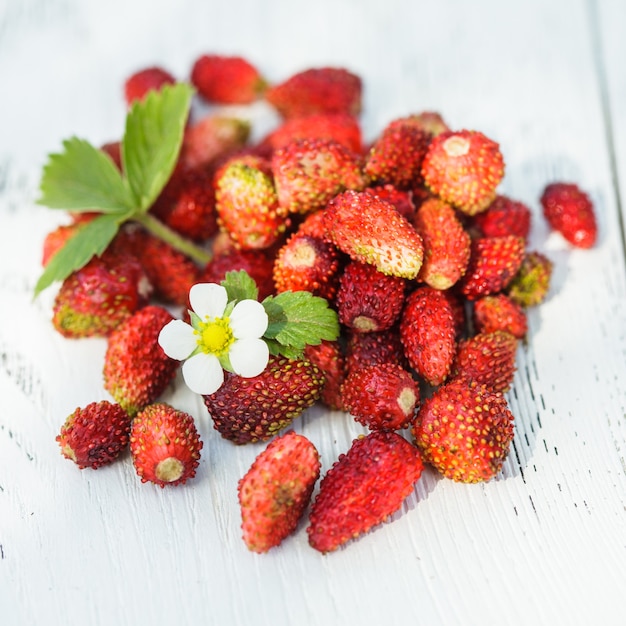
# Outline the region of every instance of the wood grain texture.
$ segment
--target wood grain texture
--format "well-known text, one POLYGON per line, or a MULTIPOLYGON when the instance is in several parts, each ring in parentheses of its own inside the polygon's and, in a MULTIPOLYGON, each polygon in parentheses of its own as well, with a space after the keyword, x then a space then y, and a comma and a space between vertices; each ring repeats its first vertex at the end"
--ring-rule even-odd
MULTIPOLYGON (((623 225, 626 182, 626 80, 623 73, 625 4, 619 0, 422 1, 320 0, 316 3, 242 0, 238 2, 167 1, 11 0, 0 5, 0 69, 4 90, 0 105, 0 601, 3 625, 196 623, 246 625, 420 624, 439 625, 622 624, 626 570, 626 285, 623 225), (440 111, 452 127, 480 129, 500 143, 508 166, 501 191, 528 204, 534 211, 531 247, 545 251, 556 265, 549 301, 529 313, 529 344, 519 348, 516 378, 508 397, 517 422, 513 448, 500 477, 485 485, 456 485, 427 471, 393 520, 336 553, 323 557, 308 547, 304 525, 280 547, 263 556, 250 554, 241 540, 236 484, 263 446, 234 447, 215 433, 203 405, 179 384, 164 399, 195 415, 205 447, 197 478, 183 488, 162 490, 139 482, 129 458, 96 472, 80 471, 62 459, 54 439, 64 419, 75 407, 107 396, 101 385, 103 340, 66 341, 50 328, 51 289, 32 301, 44 235, 64 218, 35 204, 39 172, 46 155, 74 133, 98 144, 120 136, 124 119, 121 87, 126 76, 140 67, 159 63, 184 79, 198 54, 213 51, 246 55, 274 82, 308 66, 343 65, 362 75, 365 86, 363 129, 369 140, 392 118, 427 109, 440 111), (592 195, 599 217, 600 239, 593 251, 575 251, 546 229, 537 201, 546 183, 559 179, 576 181, 592 195)), ((318 446, 325 470, 362 430, 349 416, 314 407, 295 426, 318 446)), ((276 120, 260 105, 242 113, 258 123, 259 135, 276 120)))

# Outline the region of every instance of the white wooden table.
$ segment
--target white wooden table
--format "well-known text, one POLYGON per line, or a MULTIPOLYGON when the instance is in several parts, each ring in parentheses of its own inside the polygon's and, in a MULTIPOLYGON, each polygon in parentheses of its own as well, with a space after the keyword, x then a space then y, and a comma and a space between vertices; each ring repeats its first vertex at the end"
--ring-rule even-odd
MULTIPOLYGON (((0 5, 0 621, 3 626, 63 624, 214 624, 225 625, 442 624, 557 625, 626 623, 626 293, 624 239, 626 172, 626 4, 623 0, 423 1, 319 0, 315 2, 166 0, 4 0, 0 5), (205 52, 245 55, 275 82, 309 66, 342 65, 361 75, 365 83, 363 129, 369 140, 392 118, 421 110, 439 110, 452 127, 479 129, 500 143, 508 166, 501 191, 526 203, 535 211, 531 245, 553 258, 555 271, 549 300, 529 314, 529 342, 518 353, 518 370, 508 399, 516 418, 515 444, 499 478, 483 485, 459 485, 426 472, 394 520, 336 553, 322 556, 308 546, 304 525, 280 547, 264 555, 250 554, 240 537, 236 484, 263 446, 234 447, 215 432, 201 401, 179 387, 164 399, 195 415, 205 446, 197 478, 182 488, 163 489, 139 481, 128 457, 104 469, 80 471, 61 457, 55 437, 66 416, 76 407, 107 396, 101 381, 104 340, 65 341, 49 324, 53 289, 32 301, 43 237, 63 219, 34 202, 44 157, 74 133, 97 144, 120 137, 123 121, 122 83, 129 73, 157 63, 184 79, 196 57, 205 52), (545 184, 556 179, 577 182, 592 195, 601 228, 598 245, 591 251, 574 250, 546 230, 537 201, 545 184)), ((361 431, 349 416, 314 408, 295 425, 317 445, 325 470, 361 431)))

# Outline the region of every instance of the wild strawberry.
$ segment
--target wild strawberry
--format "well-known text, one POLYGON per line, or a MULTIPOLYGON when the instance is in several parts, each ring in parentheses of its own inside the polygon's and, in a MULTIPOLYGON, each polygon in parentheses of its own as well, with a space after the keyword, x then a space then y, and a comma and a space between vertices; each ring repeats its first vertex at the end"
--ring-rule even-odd
POLYGON ((504 175, 504 161, 498 144, 479 132, 463 130, 456 132, 444 132, 433 138, 423 162, 422 174, 429 189, 443 200, 453 205, 468 215, 473 215, 487 208, 496 196, 496 189, 504 175))
POLYGON ((310 545, 322 553, 333 551, 350 540, 357 538, 382 522, 399 509, 421 475, 423 466, 419 450, 397 433, 390 431, 375 431, 364 437, 355 439, 347 453, 341 455, 324 476, 311 510, 307 531, 310 545))
POLYGON ((391 203, 402 216, 411 222, 414 216, 416 208, 413 199, 413 195, 412 191, 400 190, 390 184, 386 184, 379 186, 366 188, 364 192, 374 195, 381 199, 391 203))
POLYGON ((472 300, 504 290, 509 284, 520 268, 525 255, 525 243, 523 238, 512 235, 502 237, 483 237, 472 240, 470 259, 467 269, 460 283, 460 287, 463 294, 467 299, 472 300))
POLYGON ((270 87, 265 93, 266 100, 277 109, 284 118, 302 117, 307 115, 321 113, 344 113, 352 115, 358 115, 361 109, 362 83, 360 77, 343 68, 324 67, 309 69, 295 74, 283 82, 270 87))
POLYGON ((342 398, 344 407, 357 421, 372 430, 397 430, 407 427, 413 419, 420 400, 420 394, 418 385, 409 372, 399 365, 392 363, 379 364, 353 368, 349 373, 342 387, 342 398))
POLYGON ((553 265, 552 261, 542 253, 535 251, 531 251, 525 254, 519 270, 507 287, 506 291, 509 298, 523 307, 535 306, 544 301, 549 291, 553 265))
POLYGON ((276 256, 273 272, 274 282, 277 293, 288 291, 309 291, 315 295, 332 300, 337 290, 339 258, 339 253, 334 245, 321 239, 307 235, 294 233, 279 251, 276 256))
POLYGON ((273 274, 274 258, 262 251, 240 250, 232 250, 222 254, 215 254, 209 263, 201 271, 197 282, 220 283, 224 280, 227 272, 245 270, 254 280, 259 291, 259 300, 261 301, 270 295, 275 293, 273 274))
POLYGON ((237 56, 224 56, 211 54, 201 56, 194 62, 191 73, 191 81, 203 98, 209 102, 221 104, 248 104, 253 102, 261 96, 266 86, 266 82, 261 75, 257 68, 245 59, 237 56))
POLYGON ((101 151, 108 155, 120 171, 122 170, 121 141, 112 141, 104 144, 100 147, 101 151))
POLYGON ((124 87, 124 94, 126 103, 129 107, 135 101, 144 99, 148 92, 160 90, 164 85, 176 83, 175 78, 167 71, 160 67, 149 67, 138 71, 129 76, 125 82, 124 87))
POLYGON ((527 332, 527 318, 524 309, 504 293, 486 296, 475 301, 473 309, 473 319, 476 330, 482 333, 490 333, 499 330, 508 332, 518 339, 523 339, 527 332))
POLYGON ((307 214, 297 226, 297 231, 299 234, 312 236, 321 239, 326 239, 326 235, 324 225, 324 211, 323 210, 314 211, 307 214))
POLYGON ((393 121, 387 125, 381 134, 376 140, 366 156, 364 170, 373 183, 391 184, 400 189, 409 189, 420 180, 422 163, 431 139, 430 134, 408 121, 401 118, 393 121))
POLYGON ((222 115, 215 114, 205 117, 194 124, 186 127, 179 159, 183 169, 192 169, 205 167, 214 163, 217 159, 242 147, 247 141, 250 131, 250 125, 247 121, 222 115))
POLYGON ((479 230, 482 236, 489 237, 499 237, 513 235, 527 239, 530 231, 531 223, 531 212, 528 206, 518 201, 513 200, 505 196, 500 195, 490 204, 486 210, 474 216, 473 223, 479 230))
POLYGON ((407 297, 400 324, 400 335, 406 356, 412 368, 427 382, 432 385, 439 385, 448 377, 456 351, 456 330, 451 306, 443 292, 427 286, 420 286, 407 297))
POLYGON ((361 170, 360 158, 342 145, 333 140, 321 139, 302 139, 286 145, 273 153, 271 163, 280 206, 288 212, 305 214, 323 208, 332 197, 347 189, 361 190, 366 186, 367 180, 361 170))
POLYGON ((439 112, 429 111, 425 111, 418 114, 413 114, 407 117, 406 119, 428 133, 433 137, 451 130, 439 112))
POLYGON ((82 408, 76 408, 74 412, 68 416, 56 440, 60 445, 63 456, 75 462, 81 470, 87 467, 96 469, 115 460, 128 445, 131 423, 130 416, 118 405, 105 400, 97 402, 93 402, 82 408))
POLYGON ((455 332, 457 340, 463 337, 466 333, 468 329, 468 323, 465 307, 465 299, 461 296, 456 289, 449 289, 441 291, 448 302, 451 308, 454 321, 455 332))
POLYGON ((305 139, 322 139, 333 140, 342 145, 352 152, 358 154, 363 153, 362 133, 357 119, 352 115, 345 113, 319 113, 301 117, 297 117, 286 120, 260 142, 271 151, 281 148, 295 141, 305 139))
POLYGON ((473 483, 489 480, 498 474, 508 453, 514 434, 513 418, 503 394, 464 379, 456 379, 440 387, 424 401, 412 427, 412 432, 417 445, 422 451, 424 459, 446 477, 458 482, 473 483))
POLYGON ((162 240, 157 238, 145 231, 137 230, 133 232, 125 232, 118 234, 113 244, 116 248, 122 248, 135 256, 139 261, 153 289, 152 296, 167 303, 182 305, 187 303, 189 288, 198 281, 198 269, 194 262, 162 240))
POLYGON ((105 355, 103 373, 105 388, 122 407, 132 416, 143 407, 155 401, 172 381, 180 363, 168 357, 158 344, 158 335, 165 324, 174 319, 170 313, 161 307, 154 305, 148 305, 131 316, 113 332, 109 338, 105 355))
POLYGON ((384 275, 371 265, 352 261, 345 268, 339 280, 339 289, 337 293, 337 310, 340 322, 346 326, 360 332, 369 332, 389 329, 398 319, 404 303, 405 280, 396 276, 384 275))
POLYGON ((243 540, 252 552, 263 553, 280 544, 283 540, 294 532, 309 503, 314 486, 320 474, 320 464, 319 455, 314 445, 304 436, 289 430, 286 434, 277 436, 256 458, 249 470, 238 482, 238 494, 242 520, 243 540))
POLYGON ((595 244, 597 237, 597 226, 595 213, 592 201, 586 193, 579 188, 576 184, 559 182, 547 185, 542 194, 540 201, 543 208, 543 213, 550 227, 561 234, 570 244, 580 248, 590 248, 595 244))
POLYGON ((485 386, 494 391, 506 391, 510 388, 516 368, 515 361, 517 346, 517 339, 508 332, 500 330, 488 333, 480 333, 459 342, 452 370, 454 377, 463 377, 485 386))
POLYGON ((350 372, 357 368, 375 364, 392 363, 405 367, 409 366, 405 356, 403 347, 397 327, 385 331, 365 333, 357 332, 348 332, 346 346, 346 371, 350 372))
POLYGON ((466 270, 470 256, 470 236, 465 230, 451 206, 440 200, 432 198, 423 203, 416 212, 413 222, 416 229, 422 239, 424 247, 424 259, 418 275, 418 279, 437 289, 447 289, 457 283, 466 270))
POLYGON ((61 225, 47 234, 44 240, 43 246, 41 263, 45 267, 56 252, 58 252, 77 231, 82 223, 71 223, 73 224, 61 225))
POLYGON ((236 162, 227 167, 216 183, 216 206, 220 227, 228 233, 238 247, 245 249, 265 249, 274 244, 285 230, 288 224, 285 209, 279 206, 278 199, 273 180, 261 170, 236 162))
POLYGON ((324 377, 325 381, 320 396, 320 400, 330 408, 334 410, 343 410, 343 406, 341 396, 341 386, 345 378, 345 359, 339 341, 335 341, 324 340, 318 345, 308 344, 304 350, 304 357, 320 370, 324 377))
POLYGON ((187 480, 194 477, 199 464, 200 454, 203 444, 199 436, 192 416, 184 412, 177 410, 165 403, 149 404, 136 415, 132 423, 130 442, 131 453, 134 466, 142 482, 152 482, 159 486, 184 484, 187 480))
POLYGON ((223 385, 213 394, 203 396, 204 402, 213 421, 215 429, 225 438, 239 444, 268 440, 277 433, 288 426, 319 398, 324 381, 324 375, 307 359, 291 360, 283 357, 271 356, 269 362, 265 370, 258 376, 251 378, 244 378, 226 371, 223 385))
POLYGON ((153 206, 151 210, 162 221, 171 228, 186 237, 198 242, 203 242, 207 240, 217 232, 217 214, 215 208, 215 196, 212 177, 205 170, 196 168, 184 171, 173 177, 153 206))
POLYGON ((64 280, 54 300, 52 321, 56 330, 64 336, 70 338, 97 336, 107 336, 135 311, 143 305, 151 289, 145 274, 139 262, 131 255, 114 254, 106 251, 102 256, 92 258, 84 267, 74 272, 64 280))
POLYGON ((383 274, 412 279, 417 276, 423 260, 423 247, 422 240, 410 223, 400 215, 392 204, 368 193, 352 191, 347 191, 331 199, 324 212, 324 221, 326 236, 343 252, 349 255, 353 260, 374 265, 383 274))

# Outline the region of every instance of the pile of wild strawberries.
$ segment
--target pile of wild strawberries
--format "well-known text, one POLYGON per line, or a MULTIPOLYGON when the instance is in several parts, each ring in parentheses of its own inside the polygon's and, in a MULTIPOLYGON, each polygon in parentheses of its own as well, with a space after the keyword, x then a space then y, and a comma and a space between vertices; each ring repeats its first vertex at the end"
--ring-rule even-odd
MULTIPOLYGON (((283 122, 255 146, 248 143, 249 124, 218 112, 188 123, 177 167, 150 213, 184 237, 211 250, 213 259, 204 267, 137 225, 125 226, 105 252, 65 279, 55 299, 53 326, 66 337, 104 336, 108 343, 103 370, 104 386, 113 399, 78 408, 68 417, 57 439, 65 456, 84 468, 112 462, 128 446, 139 477, 161 486, 181 484, 195 475, 202 445, 191 416, 159 401, 181 364, 165 355, 157 341, 160 330, 173 319, 172 306, 188 307, 189 287, 198 282, 219 283, 230 270, 245 270, 257 283, 260 298, 281 292, 307 290, 328 300, 339 316, 341 337, 306 347, 304 358, 271 357, 266 370, 252 379, 226 373, 223 386, 203 400, 219 434, 237 444, 270 441, 238 485, 244 541, 251 550, 264 553, 292 533, 308 507, 320 470, 320 457, 312 441, 288 429, 293 420, 316 401, 347 412, 371 431, 337 459, 323 478, 310 509, 309 540, 312 547, 325 553, 368 531, 398 509, 428 463, 448 479, 465 482, 488 481, 500 471, 514 435, 513 418, 504 395, 513 381, 517 346, 527 333, 526 310, 545 300, 553 264, 541 252, 527 249, 532 211, 524 204, 496 192, 504 174, 504 160, 497 143, 477 130, 452 130, 438 113, 424 112, 392 120, 371 143, 364 144, 359 123, 362 89, 360 78, 344 68, 323 67, 303 71, 273 85, 243 58, 206 55, 196 60, 190 77, 199 98, 214 104, 247 104, 262 98, 279 112, 283 122)), ((588 248, 595 243, 597 228, 591 201, 575 184, 558 182, 547 185, 540 201, 546 221, 575 247, 588 248)), ((154 67, 136 73, 124 84, 127 104, 176 80, 166 70, 154 67)), ((93 216, 82 214, 46 237, 44 265, 81 223, 93 216)), ((119 143, 101 147, 119 165, 119 143)))

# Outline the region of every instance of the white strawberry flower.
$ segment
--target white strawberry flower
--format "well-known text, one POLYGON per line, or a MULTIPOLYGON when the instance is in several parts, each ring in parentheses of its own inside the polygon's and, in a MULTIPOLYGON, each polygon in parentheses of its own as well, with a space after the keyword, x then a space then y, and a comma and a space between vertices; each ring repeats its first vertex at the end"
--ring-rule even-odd
POLYGON ((173 320, 163 327, 159 335, 158 342, 166 354, 173 359, 184 361, 182 372, 186 384, 193 392, 204 395, 213 394, 224 382, 224 369, 246 378, 257 376, 265 369, 269 359, 268 345, 262 338, 268 326, 268 316, 262 304, 252 299, 242 300, 234 304, 228 301, 227 291, 223 286, 213 283, 198 283, 189 292, 191 325, 179 320, 173 320))

